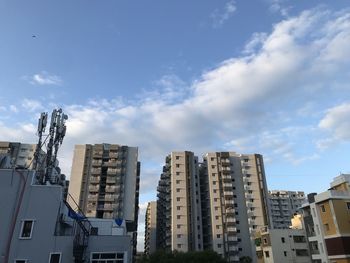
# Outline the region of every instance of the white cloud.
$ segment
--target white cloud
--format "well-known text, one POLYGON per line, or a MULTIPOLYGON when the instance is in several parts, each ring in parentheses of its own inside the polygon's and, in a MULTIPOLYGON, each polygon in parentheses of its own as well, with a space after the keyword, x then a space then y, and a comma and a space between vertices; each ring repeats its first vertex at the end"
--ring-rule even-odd
POLYGON ((23 99, 21 106, 26 110, 30 112, 39 111, 37 110, 42 110, 44 108, 41 102, 37 100, 29 99, 23 99))
POLYGON ((350 141, 350 122, 349 118, 350 114, 350 102, 347 102, 329 109, 327 110, 326 114, 323 119, 319 123, 320 128, 331 132, 333 139, 329 139, 325 141, 321 141, 320 147, 325 146, 325 143, 332 143, 334 140, 339 141, 343 140, 346 141, 350 141))
POLYGON ((56 75, 50 74, 48 72, 44 71, 41 72, 36 74, 35 74, 29 78, 29 82, 34 85, 60 85, 63 83, 62 78, 56 75))
POLYGON ((214 10, 210 17, 211 17, 213 23, 213 27, 220 27, 235 13, 237 9, 235 1, 231 0, 226 3, 224 8, 221 10, 218 9, 214 10))
POLYGON ((19 112, 18 108, 14 105, 10 105, 10 111, 14 112, 15 113, 19 112))
POLYGON ((287 1, 285 0, 269 0, 270 4, 270 10, 273 12, 280 13, 282 16, 287 17, 290 9, 293 7, 289 6, 285 6, 285 5, 287 1))

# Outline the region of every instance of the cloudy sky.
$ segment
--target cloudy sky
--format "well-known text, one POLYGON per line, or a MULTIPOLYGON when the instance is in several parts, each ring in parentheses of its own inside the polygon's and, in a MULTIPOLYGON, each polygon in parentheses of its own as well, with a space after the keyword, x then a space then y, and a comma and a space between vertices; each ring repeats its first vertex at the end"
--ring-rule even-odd
MULTIPOLYGON (((54 1, 38 0, 34 1, 1 0, 0 6, 0 140, 34 143, 37 118, 42 111, 50 111, 55 107, 62 107, 69 116, 67 135, 59 155, 61 166, 69 177, 74 144, 97 143, 104 142, 138 146, 142 164, 141 181, 141 222, 147 201, 156 198, 156 185, 166 154, 173 150, 192 150, 199 156, 208 151, 236 151, 242 153, 260 153, 264 155, 267 180, 270 189, 302 190, 308 192, 320 192, 327 188, 332 178, 342 172, 349 172, 350 107, 350 11, 348 0, 320 1, 258 0, 254 1, 236 0, 117 1, 107 0, 102 1, 70 0, 54 1)), ((139 247, 141 250, 144 225, 140 224, 139 247)))

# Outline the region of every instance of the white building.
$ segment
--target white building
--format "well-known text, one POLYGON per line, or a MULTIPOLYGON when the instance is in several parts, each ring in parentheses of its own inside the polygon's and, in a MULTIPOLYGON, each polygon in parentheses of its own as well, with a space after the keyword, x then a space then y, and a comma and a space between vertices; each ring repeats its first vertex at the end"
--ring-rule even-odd
POLYGON ((271 229, 263 228, 258 233, 255 241, 256 245, 257 258, 259 263, 300 263, 311 263, 311 259, 308 246, 307 239, 306 235, 304 230, 300 229, 271 229))
POLYGON ((1 209, 0 218, 0 262, 6 263, 10 262, 19 263, 33 262, 68 263, 89 262, 96 263, 109 261, 114 262, 132 262, 132 237, 128 234, 125 221, 121 222, 110 219, 87 219, 78 212, 73 210, 63 199, 63 187, 59 185, 43 184, 36 184, 35 172, 30 170, 0 169, 0 205, 1 209))

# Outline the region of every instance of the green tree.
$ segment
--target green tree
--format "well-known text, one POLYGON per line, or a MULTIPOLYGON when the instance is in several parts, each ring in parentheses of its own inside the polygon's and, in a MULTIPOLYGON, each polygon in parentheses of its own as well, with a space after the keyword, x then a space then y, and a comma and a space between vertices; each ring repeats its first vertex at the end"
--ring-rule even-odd
POLYGON ((226 261, 219 255, 216 252, 207 250, 206 251, 196 252, 186 252, 188 253, 173 251, 175 252, 172 252, 158 251, 148 257, 145 256, 138 261, 138 263, 175 263, 179 262, 184 263, 226 263, 226 261))

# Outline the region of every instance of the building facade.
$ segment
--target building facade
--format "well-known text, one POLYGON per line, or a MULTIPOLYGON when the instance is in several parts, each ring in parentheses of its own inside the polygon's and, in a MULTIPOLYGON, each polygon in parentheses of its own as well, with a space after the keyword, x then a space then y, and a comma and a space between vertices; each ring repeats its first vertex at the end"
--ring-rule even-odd
POLYGON ((203 238, 204 248, 215 251, 229 262, 239 262, 240 257, 245 256, 253 258, 255 254, 253 250, 252 241, 250 236, 249 227, 247 206, 245 185, 244 185, 241 166, 241 160, 237 157, 235 153, 225 152, 217 152, 215 153, 207 153, 204 157, 200 170, 200 177, 203 226, 203 238))
MULTIPOLYGON (((15 168, 15 167, 32 169, 34 162, 34 156, 37 145, 35 144, 25 144, 17 142, 0 141, 0 167, 7 168, 15 168)), ((40 151, 41 154, 38 156, 42 159, 44 158, 45 154, 43 151, 40 151)))
POLYGON ((96 263, 109 261, 121 263, 132 262, 133 256, 131 243, 133 239, 128 235, 125 222, 118 223, 111 219, 86 219, 81 213, 73 210, 63 199, 64 191, 62 185, 37 184, 35 170, 0 169, 0 205, 1 209, 0 218, 0 262, 9 262, 20 263, 33 262, 68 263, 89 262, 96 263))
POLYGON ((103 144, 88 145, 75 145, 69 188, 68 192, 86 215, 88 217, 111 219, 122 219, 126 221, 129 230, 134 232, 133 243, 134 241, 134 252, 136 255, 137 230, 139 193, 140 165, 138 158, 138 147, 133 147, 123 146, 115 144, 103 144))
POLYGON ((350 188, 350 174, 342 174, 334 179, 329 190, 319 194, 312 194, 308 195, 308 202, 302 206, 303 218, 303 222, 308 238, 313 261, 317 263, 331 262, 337 263, 350 262, 350 188))
POLYGON ((262 156, 257 154, 249 155, 243 155, 232 152, 221 152, 207 153, 203 158, 203 162, 199 165, 198 158, 191 152, 172 152, 167 158, 158 184, 157 217, 157 249, 162 249, 184 251, 197 251, 205 249, 213 250, 230 262, 238 262, 241 256, 255 257, 255 248, 253 244, 255 231, 261 227, 270 225, 270 221, 267 197, 267 189, 262 156))
POLYGON ((159 181, 158 187, 157 214, 157 249, 174 250, 185 252, 192 251, 199 251, 203 250, 202 224, 200 196, 200 188, 198 164, 198 158, 192 152, 186 151, 184 152, 173 152, 166 157, 166 162, 163 168, 163 172, 159 181))
POLYGON ((306 198, 304 192, 298 191, 275 190, 271 190, 268 197, 269 201, 270 213, 272 220, 272 228, 277 229, 285 229, 290 227, 291 219, 296 212, 301 208, 302 204, 306 202, 306 198))
POLYGON ((292 263, 312 263, 311 259, 306 235, 304 229, 273 229, 263 228, 256 234, 257 236, 255 240, 257 257, 257 262, 262 263, 287 262, 292 263))
POLYGON ((145 238, 144 253, 145 255, 149 255, 155 252, 156 250, 156 238, 157 208, 157 203, 154 201, 148 203, 146 211, 145 220, 145 238))

